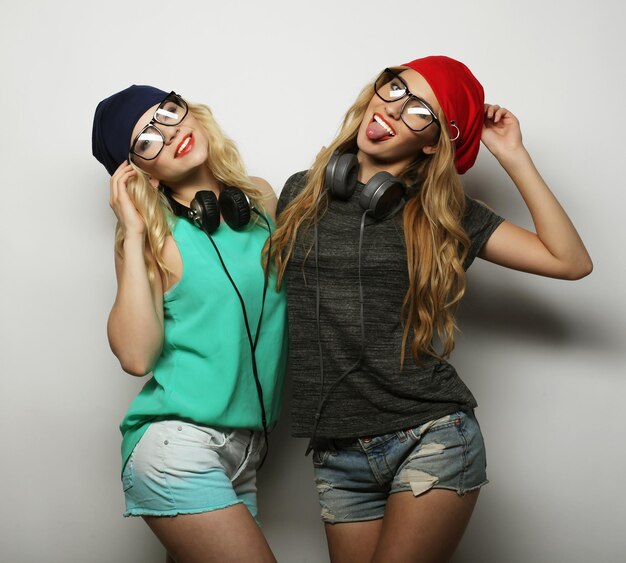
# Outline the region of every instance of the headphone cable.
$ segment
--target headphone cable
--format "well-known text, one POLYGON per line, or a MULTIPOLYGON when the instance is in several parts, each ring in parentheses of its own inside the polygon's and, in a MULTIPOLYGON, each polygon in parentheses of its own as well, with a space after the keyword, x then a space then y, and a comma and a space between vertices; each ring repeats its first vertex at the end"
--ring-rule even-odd
POLYGON ((324 377, 323 370, 323 354, 321 340, 320 299, 318 239, 317 222, 314 227, 314 248, 316 271, 316 320, 317 328, 318 348, 320 359, 320 398, 314 420, 314 424, 310 440, 305 453, 306 456, 311 452, 316 435, 319 422, 321 418, 322 411, 329 398, 332 391, 349 375, 355 372, 362 362, 364 354, 365 344, 364 309, 364 303, 362 277, 361 273, 362 255, 362 246, 364 234, 365 220, 369 211, 367 209, 361 217, 359 237, 358 268, 359 294, 361 341, 361 348, 357 361, 344 372, 330 387, 326 393, 323 392, 324 377))

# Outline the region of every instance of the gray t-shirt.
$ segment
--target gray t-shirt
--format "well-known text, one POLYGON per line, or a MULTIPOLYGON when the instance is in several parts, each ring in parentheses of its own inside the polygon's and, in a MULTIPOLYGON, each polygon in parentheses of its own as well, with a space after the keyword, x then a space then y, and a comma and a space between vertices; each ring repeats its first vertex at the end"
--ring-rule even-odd
MULTIPOLYGON (((419 366, 406 348, 404 368, 400 369, 400 355, 403 330, 401 319, 402 304, 408 285, 408 272, 401 212, 391 219, 375 222, 368 218, 364 231, 361 255, 361 282, 363 290, 365 340, 361 335, 359 295, 359 235, 363 211, 358 202, 363 185, 359 183, 355 194, 347 201, 332 199, 318 226, 318 272, 312 247, 314 228, 300 233, 286 271, 290 344, 290 371, 293 387, 293 436, 301 437, 349 438, 387 433, 416 426, 459 410, 472 410, 476 405, 475 399, 449 363, 426 356, 419 366), (319 346, 315 295, 319 284, 320 297, 319 312, 319 346), (358 366, 354 368, 360 356, 364 341, 364 352, 358 366), (323 382, 321 375, 320 346, 323 363, 323 382), (317 428, 314 420, 319 411, 317 428)), ((489 209, 468 197, 463 225, 472 242, 465 265, 466 270, 490 236, 503 220, 489 209)), ((288 178, 279 199, 278 214, 303 188, 307 179, 305 170, 288 178)))

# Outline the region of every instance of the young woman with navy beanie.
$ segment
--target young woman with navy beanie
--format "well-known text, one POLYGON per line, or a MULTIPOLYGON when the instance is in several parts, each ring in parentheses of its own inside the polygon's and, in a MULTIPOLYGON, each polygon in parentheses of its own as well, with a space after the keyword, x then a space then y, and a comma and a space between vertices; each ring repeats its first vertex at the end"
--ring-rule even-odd
POLYGON ((335 141, 319 153, 311 169, 289 178, 278 200, 279 218, 272 249, 279 282, 288 288, 294 436, 309 437, 321 510, 332 563, 444 562, 450 559, 468 523, 482 485, 487 484, 485 448, 473 411, 477 402, 447 359, 454 347, 454 312, 466 289, 465 271, 477 256, 509 268, 561 279, 578 279, 590 273, 592 262, 572 223, 539 174, 523 144, 518 120, 508 109, 484 103, 483 87, 465 65, 448 57, 432 56, 384 70, 375 81, 366 86, 348 111, 335 141), (464 194, 460 176, 475 163, 481 140, 512 179, 532 215, 535 233, 514 225, 464 194))
POLYGON ((286 304, 261 253, 272 229, 276 198, 270 186, 262 179, 248 177, 234 143, 223 134, 207 106, 188 104, 181 96, 148 86, 134 85, 103 100, 96 109, 93 126, 93 153, 111 175, 110 204, 117 218, 115 257, 118 291, 108 322, 109 343, 125 371, 138 377, 153 373, 130 406, 122 424, 122 479, 126 502, 126 516, 142 516, 166 548, 169 562, 232 561, 269 562, 276 561, 256 521, 256 472, 267 446, 267 434, 278 419, 286 358, 286 304))

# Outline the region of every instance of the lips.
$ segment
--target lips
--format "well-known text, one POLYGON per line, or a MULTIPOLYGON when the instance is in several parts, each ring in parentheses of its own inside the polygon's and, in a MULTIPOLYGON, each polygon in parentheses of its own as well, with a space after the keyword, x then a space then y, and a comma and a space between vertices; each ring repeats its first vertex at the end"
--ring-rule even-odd
POLYGON ((193 148, 194 144, 194 139, 192 133, 190 133, 183 137, 176 149, 175 156, 173 157, 178 158, 184 156, 190 152, 193 148))
POLYGON ((373 117, 366 130, 366 134, 369 139, 375 141, 382 141, 391 138, 396 135, 396 133, 392 126, 378 113, 374 113, 373 117))

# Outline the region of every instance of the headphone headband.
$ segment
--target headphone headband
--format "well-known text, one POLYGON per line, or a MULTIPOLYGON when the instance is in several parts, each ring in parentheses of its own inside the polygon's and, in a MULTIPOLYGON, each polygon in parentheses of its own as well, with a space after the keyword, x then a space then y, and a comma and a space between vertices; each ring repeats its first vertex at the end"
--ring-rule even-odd
MULTIPOLYGON (((404 203, 406 195, 406 187, 403 181, 387 172, 383 171, 374 175, 365 185, 358 200, 360 205, 373 218, 380 220, 398 211, 404 203)), ((335 151, 328 162, 325 173, 325 188, 335 197, 342 200, 348 200, 356 190, 359 167, 358 159, 355 154, 335 151)))

